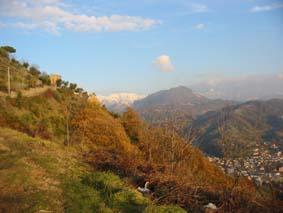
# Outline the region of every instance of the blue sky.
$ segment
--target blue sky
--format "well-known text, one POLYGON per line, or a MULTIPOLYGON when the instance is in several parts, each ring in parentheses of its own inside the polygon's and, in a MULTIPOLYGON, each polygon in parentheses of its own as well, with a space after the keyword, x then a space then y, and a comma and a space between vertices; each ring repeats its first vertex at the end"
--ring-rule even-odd
POLYGON ((207 0, 201 1, 179 0, 55 0, 0 0, 0 45, 12 45, 17 48, 16 58, 41 66, 41 70, 51 73, 60 73, 66 80, 77 83, 85 89, 101 94, 108 94, 114 92, 133 92, 147 94, 158 90, 180 85, 188 86, 201 79, 215 78, 219 76, 235 76, 283 73, 283 0, 278 0, 207 0))

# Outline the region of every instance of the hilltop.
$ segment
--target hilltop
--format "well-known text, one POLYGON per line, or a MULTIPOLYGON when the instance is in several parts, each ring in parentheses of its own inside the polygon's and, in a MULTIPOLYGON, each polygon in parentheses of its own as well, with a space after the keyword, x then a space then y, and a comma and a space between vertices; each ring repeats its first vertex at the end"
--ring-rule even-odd
POLYGON ((164 90, 149 95, 143 99, 138 100, 133 103, 133 108, 139 112, 143 119, 150 123, 155 125, 159 125, 163 126, 169 123, 174 123, 175 127, 179 132, 184 128, 199 115, 203 114, 209 111, 214 111, 222 108, 226 106, 236 103, 232 101, 218 100, 213 100, 194 92, 190 89, 184 86, 180 86, 172 89, 164 90))

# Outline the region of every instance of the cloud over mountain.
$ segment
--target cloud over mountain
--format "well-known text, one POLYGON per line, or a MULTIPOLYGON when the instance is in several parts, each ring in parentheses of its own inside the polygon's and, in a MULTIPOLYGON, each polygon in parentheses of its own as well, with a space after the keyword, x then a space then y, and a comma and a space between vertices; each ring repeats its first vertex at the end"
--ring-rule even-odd
POLYGON ((174 70, 174 66, 172 65, 170 56, 163 54, 165 55, 162 55, 156 58, 156 59, 153 64, 154 64, 155 67, 162 72, 170 72, 174 70))
POLYGON ((260 99, 279 98, 283 98, 283 73, 277 73, 264 74, 252 75, 246 75, 235 77, 229 77, 221 75, 211 75, 203 76, 199 83, 193 84, 192 88, 200 92, 206 96, 212 98, 220 98, 236 100, 243 101, 243 100, 260 99))

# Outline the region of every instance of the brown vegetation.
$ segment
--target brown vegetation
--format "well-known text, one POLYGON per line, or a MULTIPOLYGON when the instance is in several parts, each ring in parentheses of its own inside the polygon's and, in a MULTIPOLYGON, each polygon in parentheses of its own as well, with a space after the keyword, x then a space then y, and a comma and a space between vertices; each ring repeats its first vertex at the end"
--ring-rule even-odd
MULTIPOLYGON (((88 101, 88 96, 77 85, 62 81, 57 81, 57 91, 50 90, 33 97, 24 97, 19 92, 16 98, 6 97, 0 97, 0 126, 7 127, 24 132, 33 137, 38 137, 52 140, 58 142, 61 146, 66 145, 81 152, 83 160, 90 163, 96 170, 111 171, 123 177, 135 186, 142 186, 146 181, 150 181, 151 198, 158 203, 171 204, 177 204, 190 211, 198 212, 203 211, 203 205, 212 202, 216 204, 221 212, 273 212, 280 211, 280 204, 267 198, 263 199, 259 197, 252 183, 244 179, 228 177, 212 163, 197 149, 191 146, 195 136, 191 134, 186 141, 177 134, 173 124, 168 123, 165 128, 151 127, 142 121, 136 112, 129 108, 121 117, 109 112, 96 101, 88 101)), ((18 65, 25 74, 28 65, 18 65)), ((39 75, 28 73, 38 80, 39 75)), ((10 59, 4 58, 5 62, 10 59)), ((4 83, 1 87, 5 88, 4 83)))

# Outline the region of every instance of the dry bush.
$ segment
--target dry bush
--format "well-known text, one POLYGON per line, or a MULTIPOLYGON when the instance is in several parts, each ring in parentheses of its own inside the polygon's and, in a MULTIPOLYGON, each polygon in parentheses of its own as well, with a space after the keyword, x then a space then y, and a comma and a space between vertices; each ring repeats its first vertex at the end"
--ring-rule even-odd
POLYGON ((258 212, 269 210, 266 206, 261 206, 255 194, 256 193, 252 184, 245 180, 237 179, 237 181, 232 178, 227 176, 219 169, 205 158, 200 151, 192 146, 177 135, 174 131, 170 131, 159 128, 152 128, 143 123, 134 111, 129 110, 119 119, 115 119, 106 111, 99 107, 89 106, 81 112, 78 118, 78 135, 85 137, 83 142, 91 147, 84 155, 85 160, 99 170, 106 171, 111 170, 130 181, 137 186, 142 186, 146 181, 150 181, 150 187, 152 192, 151 196, 157 203, 164 204, 176 204, 190 211, 203 211, 203 205, 213 201, 223 212, 252 212, 255 210, 258 212))

